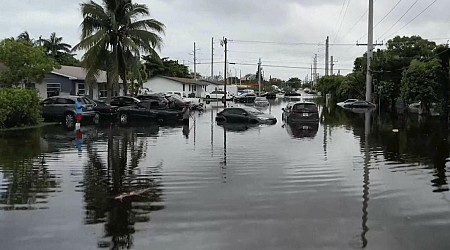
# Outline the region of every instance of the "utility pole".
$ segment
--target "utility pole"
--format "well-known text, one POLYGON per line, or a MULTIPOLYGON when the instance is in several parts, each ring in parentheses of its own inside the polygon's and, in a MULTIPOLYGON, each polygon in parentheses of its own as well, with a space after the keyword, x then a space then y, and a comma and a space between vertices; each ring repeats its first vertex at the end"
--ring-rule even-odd
POLYGON ((367 56, 367 66, 366 87, 366 101, 371 101, 372 97, 372 73, 371 66, 373 55, 373 4, 373 0, 369 0, 369 5, 368 26, 368 35, 367 56))
POLYGON ((315 54, 314 61, 314 81, 313 85, 317 84, 317 54, 315 54))
POLYGON ((339 61, 335 61, 333 56, 331 56, 330 61, 330 75, 334 75, 334 65, 335 65, 334 63, 339 61))
POLYGON ((261 94, 261 58, 259 58, 258 67, 258 92, 259 90, 258 95, 259 97, 261 94))
POLYGON ((227 77, 227 38, 223 37, 223 40, 221 40, 221 45, 224 46, 225 59, 224 64, 224 87, 225 97, 224 106, 226 109, 226 95, 227 77))
POLYGON ((329 72, 328 70, 329 64, 329 39, 328 35, 326 39, 326 43, 325 60, 325 76, 328 76, 329 72))
POLYGON ((310 80, 311 85, 313 81, 313 65, 311 64, 310 80))
POLYGON ((214 37, 212 37, 212 43, 211 58, 211 80, 214 80, 214 72, 213 68, 214 64, 214 37))
POLYGON ((242 73, 240 68, 240 76, 239 81, 239 85, 242 85, 242 73))
POLYGON ((194 80, 197 80, 196 73, 196 44, 194 41, 194 54, 193 52, 194 56, 194 80))

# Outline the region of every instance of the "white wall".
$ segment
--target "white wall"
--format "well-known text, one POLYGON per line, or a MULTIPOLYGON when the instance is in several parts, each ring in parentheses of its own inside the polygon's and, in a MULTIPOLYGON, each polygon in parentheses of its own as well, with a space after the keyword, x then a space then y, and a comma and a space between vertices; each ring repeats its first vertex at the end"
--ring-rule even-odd
POLYGON ((39 95, 41 99, 46 99, 47 97, 47 85, 44 81, 43 83, 36 83, 35 86, 35 90, 36 88, 39 92, 39 95))
MULTIPOLYGON (((143 83, 143 93, 147 88, 149 91, 149 93, 157 93, 171 91, 179 91, 183 92, 183 84, 178 82, 163 78, 159 77, 154 77, 150 79, 143 83)), ((188 86, 186 83, 186 89, 185 93, 188 93, 188 86)))

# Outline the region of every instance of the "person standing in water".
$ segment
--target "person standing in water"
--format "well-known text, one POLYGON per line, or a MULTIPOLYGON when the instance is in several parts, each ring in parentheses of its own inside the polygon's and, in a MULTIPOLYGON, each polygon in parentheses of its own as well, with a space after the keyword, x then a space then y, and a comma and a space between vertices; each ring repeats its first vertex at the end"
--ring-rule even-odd
POLYGON ((188 104, 186 104, 183 109, 182 112, 183 124, 185 125, 189 125, 190 111, 190 105, 188 104))

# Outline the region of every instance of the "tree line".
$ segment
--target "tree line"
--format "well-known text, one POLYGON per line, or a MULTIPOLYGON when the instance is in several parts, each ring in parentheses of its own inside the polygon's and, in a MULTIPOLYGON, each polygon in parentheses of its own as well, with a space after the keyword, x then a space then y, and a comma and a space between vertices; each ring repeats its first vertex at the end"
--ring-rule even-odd
MULTIPOLYGON (((399 99, 405 104, 409 104, 418 102, 425 112, 429 112, 431 105, 436 103, 442 109, 446 109, 448 105, 448 87, 449 83, 448 72, 449 72, 448 65, 450 54, 448 45, 437 45, 435 42, 424 39, 419 36, 403 37, 397 36, 387 42, 385 49, 379 49, 374 52, 371 68, 373 75, 373 85, 374 93, 373 100, 380 100, 380 105, 384 108, 393 108, 399 99)), ((330 93, 336 100, 342 100, 350 98, 364 98, 365 94, 365 87, 367 63, 367 54, 355 59, 354 64, 353 71, 349 74, 345 76, 326 76, 321 78, 316 86, 317 90, 325 94, 330 93)))

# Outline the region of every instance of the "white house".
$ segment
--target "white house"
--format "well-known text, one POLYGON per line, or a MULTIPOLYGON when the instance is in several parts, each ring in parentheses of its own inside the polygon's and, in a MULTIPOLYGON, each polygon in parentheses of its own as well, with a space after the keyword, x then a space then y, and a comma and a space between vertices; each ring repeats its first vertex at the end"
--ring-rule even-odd
POLYGON ((188 78, 171 77, 163 76, 155 76, 150 78, 150 79, 143 83, 142 93, 156 93, 174 91, 178 91, 183 93, 183 96, 188 96, 192 93, 197 97, 203 97, 204 92, 207 90, 209 83, 202 80, 196 80, 188 78))

